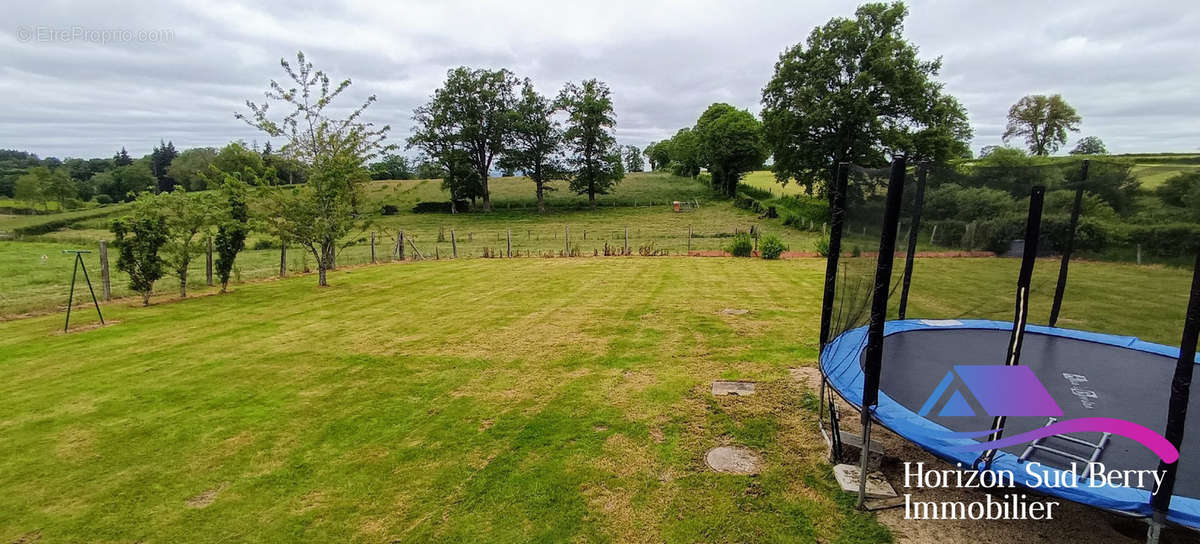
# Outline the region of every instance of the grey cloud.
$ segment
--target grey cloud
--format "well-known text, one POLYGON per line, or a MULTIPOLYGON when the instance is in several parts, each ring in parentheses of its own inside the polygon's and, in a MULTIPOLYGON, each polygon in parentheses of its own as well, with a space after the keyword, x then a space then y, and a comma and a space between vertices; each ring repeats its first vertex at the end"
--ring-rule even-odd
MULTIPOLYGON (((845 2, 653 2, 625 0, 588 5, 569 5, 548 0, 500 3, 460 1, 379 3, 351 0, 336 4, 229 1, 190 3, 181 0, 150 3, 95 2, 78 5, 51 1, 9 7, 6 19, 12 27, 0 30, 0 88, 8 102, 0 114, 0 147, 30 150, 44 156, 108 156, 124 145, 134 154, 148 153, 160 138, 173 140, 177 147, 218 145, 233 139, 264 141, 262 136, 232 117, 247 99, 260 100, 269 80, 284 77, 277 62, 301 49, 335 78, 352 77, 348 103, 378 94, 369 120, 392 125, 395 140, 408 136, 411 110, 425 100, 452 66, 508 67, 520 76, 532 78, 540 91, 553 96, 563 83, 597 76, 613 89, 621 142, 641 146, 691 123, 711 102, 722 101, 758 113, 760 93, 782 49, 803 41, 811 29, 835 16, 851 16, 856 4, 845 2), (39 27, 171 31, 170 39, 153 43, 42 42, 21 39, 19 29, 39 27)), ((943 57, 942 81, 968 109, 976 134, 973 148, 999 143, 1008 107, 1025 93, 1061 92, 1085 119, 1080 135, 1100 135, 1113 151, 1194 151, 1200 143, 1200 57, 1195 52, 1194 29, 1200 21, 1200 10, 1187 3, 1161 2, 1004 2, 912 1, 906 34, 927 58, 943 57)))

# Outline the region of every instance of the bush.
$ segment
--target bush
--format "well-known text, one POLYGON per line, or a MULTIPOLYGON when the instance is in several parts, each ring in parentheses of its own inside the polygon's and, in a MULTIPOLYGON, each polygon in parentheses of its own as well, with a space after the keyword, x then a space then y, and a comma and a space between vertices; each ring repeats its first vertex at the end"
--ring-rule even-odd
POLYGON ((101 193, 95 196, 95 200, 98 204, 103 205, 113 204, 113 200, 110 195, 101 193))
POLYGON ((830 241, 828 237, 821 237, 815 241, 814 245, 817 252, 821 257, 829 257, 830 241))
MULTIPOLYGON (((413 209, 413 213, 452 213, 451 202, 447 201, 445 202, 421 202, 416 204, 413 209)), ((463 200, 454 202, 454 207, 457 211, 462 212, 469 210, 469 201, 463 200)))
POLYGON ((278 240, 267 238, 262 238, 257 240, 256 240, 252 247, 253 250, 258 250, 279 249, 281 245, 278 240))
POLYGON ((780 258, 781 254, 789 248, 777 235, 765 235, 760 241, 759 248, 763 259, 776 259, 780 258))
POLYGON ((382 215, 386 215, 388 216, 397 214, 399 210, 398 207, 392 204, 384 204, 381 211, 382 215))
POLYGON ((702 172, 696 176, 696 180, 708 186, 712 186, 712 178, 711 174, 706 172, 702 172))
POLYGON ((748 233, 738 233, 733 238, 724 248, 727 251, 734 257, 751 257, 753 249, 753 241, 748 233))
POLYGON ((1127 237, 1130 244, 1141 244, 1143 249, 1155 255, 1166 257, 1188 256, 1193 254, 1200 246, 1200 224, 1188 223, 1174 223, 1161 225, 1139 225, 1130 227, 1127 233, 1127 237))

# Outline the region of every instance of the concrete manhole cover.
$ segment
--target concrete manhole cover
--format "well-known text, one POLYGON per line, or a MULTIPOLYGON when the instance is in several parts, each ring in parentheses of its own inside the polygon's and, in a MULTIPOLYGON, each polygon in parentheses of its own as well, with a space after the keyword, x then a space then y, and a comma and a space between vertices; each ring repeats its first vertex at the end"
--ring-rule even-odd
POLYGON ((756 453, 743 448, 723 446, 711 449, 706 456, 706 462, 709 467, 718 472, 734 474, 756 474, 760 472, 761 461, 756 453))
POLYGON ((748 396, 753 394, 755 390, 755 383, 742 381, 714 381, 712 385, 712 395, 717 396, 731 395, 734 396, 748 396))

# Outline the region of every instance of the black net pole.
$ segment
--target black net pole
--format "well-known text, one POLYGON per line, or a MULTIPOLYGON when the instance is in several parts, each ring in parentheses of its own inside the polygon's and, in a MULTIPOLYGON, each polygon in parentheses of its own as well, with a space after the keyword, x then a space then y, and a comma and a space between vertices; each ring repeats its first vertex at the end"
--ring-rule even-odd
POLYGON ((864 368, 865 376, 863 396, 863 421, 869 420, 870 407, 877 404, 879 381, 881 368, 883 335, 895 250, 895 244, 901 205, 906 164, 905 157, 896 157, 892 163, 886 203, 874 282, 864 368))
MULTIPOLYGON (((819 353, 822 353, 829 340, 834 303, 836 296, 836 281, 841 250, 841 243, 846 207, 846 197, 849 169, 849 163, 842 162, 837 165, 834 182, 830 192, 830 236, 827 251, 827 260, 819 337, 819 353)), ((841 443, 834 403, 831 397, 829 402, 830 429, 825 438, 830 445, 831 461, 841 457, 841 443)), ((824 373, 822 373, 820 390, 821 402, 821 412, 818 419, 822 424, 822 432, 826 432, 823 427, 826 389, 827 383, 824 373)))
MULTIPOLYGON (((1193 369, 1195 365, 1198 337, 1200 337, 1200 252, 1198 252, 1194 268, 1193 278, 1185 322, 1181 340, 1180 354, 1177 360, 1171 387, 1168 414, 1164 437, 1178 449, 1181 445, 1184 435, 1193 369)), ((1160 525, 1166 522, 1166 515, 1171 501, 1180 459, 1173 463, 1161 463, 1158 470, 1163 476, 1162 483, 1155 492, 1151 501, 1154 512, 1154 521, 1160 525)))
MULTIPOLYGON (((1045 189, 1041 186, 1034 186, 1031 192, 1022 256, 1022 261, 1015 298, 1014 321, 1006 358, 1005 366, 1015 366, 1019 363, 1028 314, 1029 293, 1035 261, 1037 256, 1045 189)), ((996 416, 991 427, 992 432, 988 437, 988 441, 999 440, 1002 436, 1002 429, 1005 423, 1005 416, 996 416)), ((984 452, 975 461, 974 466, 989 468, 996 451, 992 449, 984 452)))
POLYGON ((1088 178, 1089 160, 1084 159, 1081 166, 1081 179, 1076 191, 1070 218, 1068 238, 1062 253, 1060 268, 1048 324, 1052 327, 1055 327, 1059 316, 1066 287, 1069 263, 1072 255, 1076 236, 1076 232, 1081 212, 1084 188, 1088 178))
POLYGON ((897 231, 902 202, 906 163, 906 159, 902 156, 893 159, 887 190, 887 196, 873 289, 864 368, 865 375, 861 416, 863 432, 860 454, 858 507, 865 507, 871 434, 871 414, 877 402, 882 359, 882 343, 894 256, 897 231))
POLYGON ((920 224, 926 185, 927 171, 927 165, 920 165, 917 170, 917 184, 914 202, 912 221, 909 232, 907 251, 898 312, 898 319, 902 320, 906 318, 907 304, 909 295, 920 224))
POLYGON ((70 290, 65 322, 64 325, 64 333, 68 331, 71 311, 73 303, 73 293, 79 265, 81 261, 81 256, 76 252, 76 259, 73 265, 73 270, 70 290))
POLYGON ((837 165, 835 182, 830 195, 830 232, 824 288, 819 338, 819 347, 822 351, 828 342, 831 328, 832 314, 836 292, 836 283, 846 205, 846 193, 849 170, 849 163, 843 162, 837 165))

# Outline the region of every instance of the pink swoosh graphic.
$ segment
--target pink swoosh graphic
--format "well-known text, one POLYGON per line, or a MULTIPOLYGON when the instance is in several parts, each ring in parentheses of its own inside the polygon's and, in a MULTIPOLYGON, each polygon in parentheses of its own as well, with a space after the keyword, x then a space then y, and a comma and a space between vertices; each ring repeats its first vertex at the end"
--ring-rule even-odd
POLYGON ((1000 449, 1005 447, 1055 435, 1083 432, 1106 432, 1127 437, 1143 445, 1157 455, 1166 463, 1173 463, 1180 457, 1177 448, 1155 431, 1133 422, 1111 418, 1096 417, 1060 421, 1045 427, 1003 438, 999 440, 954 448, 960 451, 982 451, 992 449, 1000 449))

